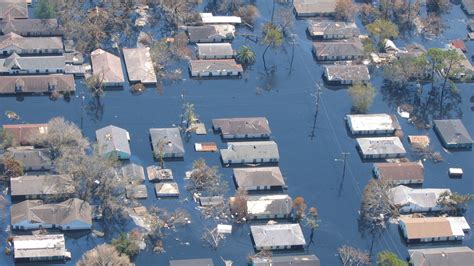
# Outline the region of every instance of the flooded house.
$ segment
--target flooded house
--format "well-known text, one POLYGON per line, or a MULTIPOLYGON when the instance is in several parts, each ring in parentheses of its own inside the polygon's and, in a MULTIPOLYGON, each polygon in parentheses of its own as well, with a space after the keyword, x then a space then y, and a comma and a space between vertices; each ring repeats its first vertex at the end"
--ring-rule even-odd
POLYGON ((87 202, 77 198, 72 198, 60 203, 52 204, 45 204, 40 200, 26 200, 12 205, 11 210, 11 225, 14 230, 30 230, 55 228, 68 231, 71 230, 88 230, 92 228, 91 207, 87 202))
POLYGON ((139 184, 144 183, 146 178, 143 166, 134 163, 130 163, 122 167, 122 174, 125 179, 129 180, 129 182, 135 184, 139 184))
POLYGON ((1 20, 12 19, 27 19, 29 15, 28 13, 28 9, 27 0, 4 0, 0 2, 0 18, 1 20))
POLYGON ((19 235, 13 236, 13 255, 15 262, 28 262, 51 261, 64 261, 71 258, 71 253, 66 250, 65 239, 63 234, 47 234, 45 235, 19 235))
POLYGON ((287 256, 282 256, 260 257, 252 257, 250 266, 286 266, 290 265, 297 266, 320 266, 321 264, 319 258, 314 255, 291 255, 287 256))
POLYGON ((18 94, 16 95, 25 94, 31 95, 36 94, 67 93, 74 93, 76 88, 75 87, 74 75, 62 74, 53 74, 51 75, 29 75, 7 76, 0 76, 0 94, 4 94, 9 95, 18 94))
POLYGON ((461 6, 462 8, 468 16, 474 16, 474 1, 470 0, 461 0, 461 6))
POLYGON ((145 199, 148 197, 147 186, 142 184, 140 185, 132 185, 126 186, 126 197, 129 199, 145 199))
POLYGON ((375 137, 371 138, 358 138, 356 139, 359 151, 363 159, 374 159, 397 158, 403 157, 406 155, 406 151, 402 143, 398 137, 375 137))
POLYGON ((13 157, 16 161, 20 162, 23 167, 24 171, 43 171, 50 170, 52 163, 51 159, 49 155, 49 150, 45 149, 36 149, 31 146, 25 146, 21 147, 9 148, 7 151, 11 153, 13 157))
POLYGON ((177 183, 175 182, 165 182, 163 183, 159 183, 154 185, 155 189, 156 196, 157 198, 166 197, 179 197, 179 188, 177 183))
POLYGON ((451 194, 450 189, 444 188, 439 189, 431 188, 426 188, 416 189, 401 185, 390 189, 389 194, 392 201, 395 205, 399 207, 399 212, 402 213, 438 212, 443 211, 447 211, 450 209, 439 203, 440 198, 443 193, 447 193, 451 194))
MULTIPOLYGON (((246 196, 247 218, 252 220, 269 219, 284 219, 289 218, 291 214, 293 201, 288 195, 262 195, 258 196, 246 196)), ((234 198, 231 197, 230 200, 231 209, 234 198)))
POLYGON ((334 16, 336 7, 336 1, 332 0, 294 0, 293 3, 294 11, 297 17, 305 17, 326 16, 334 16))
POLYGON ((197 45, 196 43, 197 49, 197 50, 196 54, 199 60, 200 59, 232 59, 234 56, 234 50, 232 49, 232 45, 229 43, 198 43, 197 45))
POLYGON ((16 53, 12 53, 9 57, 0 59, 0 73, 5 74, 17 75, 18 74, 45 74, 64 73, 65 69, 65 58, 63 55, 59 56, 42 56, 40 57, 36 56, 32 57, 28 56, 20 56, 16 53))
POLYGON ((185 150, 183 144, 179 128, 151 128, 149 131, 150 133, 152 148, 155 153, 155 157, 157 157, 157 153, 162 151, 162 155, 164 159, 183 158, 185 154, 185 150))
POLYGON ((134 83, 139 82, 143 84, 156 84, 157 80, 153 63, 150 54, 150 49, 144 47, 142 48, 123 48, 123 54, 128 75, 130 82, 134 83))
POLYGON ((250 226, 253 242, 254 246, 257 251, 266 250, 279 250, 302 249, 306 246, 306 242, 301 228, 299 224, 275 224, 273 225, 254 225, 250 226))
POLYGON ((229 142, 226 149, 222 149, 220 150, 222 162, 225 164, 245 164, 278 163, 279 159, 279 153, 277 144, 273 141, 255 141, 253 142, 229 142))
POLYGON ((187 26, 187 30, 189 41, 192 43, 218 43, 226 41, 232 41, 235 37, 235 25, 225 24, 223 25, 215 25, 193 26, 187 26))
POLYGON ((307 30, 310 36, 315 39, 330 40, 345 39, 349 39, 357 37, 360 35, 360 31, 355 23, 352 23, 340 21, 332 21, 326 20, 328 21, 310 21, 307 30))
POLYGON ((242 65, 238 64, 234 59, 216 59, 214 60, 190 60, 189 65, 190 75, 193 77, 219 77, 240 76, 243 72, 242 65))
POLYGON ((434 120, 434 129, 438 136, 443 146, 448 149, 472 149, 473 140, 471 136, 460 119, 448 119, 446 120, 434 120))
POLYGON ((370 83, 370 75, 367 66, 363 65, 328 65, 324 67, 324 77, 327 82, 332 85, 351 85, 355 83, 370 83))
POLYGON ((130 144, 130 136, 128 131, 113 125, 109 125, 96 131, 96 137, 98 145, 99 153, 104 157, 112 157, 117 158, 121 160, 125 160, 130 159, 131 155, 130 144))
POLYGON ((217 152, 218 150, 217 144, 213 142, 205 142, 201 143, 196 143, 194 144, 195 148, 195 151, 200 152, 217 152))
POLYGON ((474 250, 466 246, 459 246, 455 247, 436 247, 432 248, 410 249, 408 251, 410 258, 410 262, 412 266, 419 266, 442 265, 471 266, 474 260, 474 250))
POLYGON ((323 42, 313 42, 313 52, 317 61, 338 61, 355 60, 359 60, 363 59, 364 55, 364 51, 362 43, 357 39, 350 40, 339 41, 323 42))
POLYGON ((219 206, 224 204, 225 201, 223 196, 199 196, 199 197, 195 199, 198 201, 200 206, 205 207, 219 206))
POLYGON ((105 51, 101 49, 95 49, 91 54, 92 74, 98 76, 102 79, 104 86, 113 87, 119 87, 123 85, 125 81, 120 57, 105 51))
POLYGON ((16 124, 6 125, 6 123, 3 127, 3 132, 12 143, 14 147, 19 145, 26 146, 34 144, 35 140, 46 136, 48 132, 48 124, 16 124))
POLYGON ((10 193, 13 200, 34 199, 38 199, 50 197, 59 198, 65 198, 72 195, 75 191, 75 188, 72 176, 68 175, 30 175, 24 176, 15 177, 10 179, 10 193))
POLYGON ((0 53, 5 56, 15 53, 19 55, 30 54, 28 55, 57 54, 63 54, 63 43, 61 37, 33 37, 35 38, 21 36, 15 33, 7 33, 7 34, 0 36, 0 53))
POLYGON ((271 130, 267 119, 263 117, 247 117, 245 118, 235 118, 213 119, 212 122, 214 131, 220 133, 223 139, 227 140, 232 139, 262 139, 269 138, 271 134, 271 130))
POLYGON ((171 169, 162 169, 155 165, 154 165, 146 167, 148 178, 150 182, 173 181, 173 173, 171 169))
POLYGON ((423 243, 430 242, 453 241, 462 241, 471 228, 464 217, 429 217, 415 218, 402 216, 399 220, 399 225, 404 237, 408 243, 423 243))
POLYGON ((375 163, 373 169, 374 176, 379 179, 385 182, 388 182, 394 185, 422 184, 424 180, 424 167, 421 161, 416 162, 412 162, 384 163, 375 163))
POLYGON ((211 13, 199 13, 202 23, 206 25, 207 24, 238 24, 242 23, 242 21, 240 17, 236 16, 215 16, 211 13))
POLYGON ((383 114, 350 114, 346 116, 346 121, 350 131, 354 135, 394 135, 395 131, 401 129, 399 122, 395 115, 383 114))
POLYGON ((458 55, 460 59, 458 63, 457 62, 457 67, 459 70, 455 72, 452 78, 458 81, 473 81, 474 79, 474 66, 473 66, 468 58, 461 49, 457 48, 454 49, 458 55))
POLYGON ((233 168, 233 174, 234 178, 237 189, 242 189, 248 191, 259 191, 278 190, 282 190, 286 188, 286 184, 282 174, 279 167, 260 167, 256 168, 233 168))
POLYGON ((214 266, 213 261, 211 258, 195 258, 197 259, 192 259, 174 260, 170 260, 169 265, 172 266, 214 266))
POLYGON ((14 33, 26 37, 35 37, 58 36, 62 36, 63 34, 59 26, 57 19, 8 19, 0 20, 0 34, 7 35, 5 34, 14 33))

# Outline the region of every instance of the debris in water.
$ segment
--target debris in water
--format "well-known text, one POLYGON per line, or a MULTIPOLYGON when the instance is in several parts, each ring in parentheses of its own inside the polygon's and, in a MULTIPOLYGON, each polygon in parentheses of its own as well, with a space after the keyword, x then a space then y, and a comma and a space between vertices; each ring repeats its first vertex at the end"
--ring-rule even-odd
POLYGON ((20 118, 20 116, 14 112, 12 111, 5 111, 5 114, 9 119, 14 120, 19 120, 20 118))

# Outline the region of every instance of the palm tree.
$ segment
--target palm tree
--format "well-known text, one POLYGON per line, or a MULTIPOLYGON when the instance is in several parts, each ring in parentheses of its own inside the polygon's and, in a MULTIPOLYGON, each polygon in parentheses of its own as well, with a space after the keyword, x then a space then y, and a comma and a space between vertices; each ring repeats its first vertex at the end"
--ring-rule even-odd
POLYGON ((242 46, 237 52, 236 57, 238 61, 238 62, 245 66, 251 65, 255 63, 256 59, 256 55, 254 51, 248 46, 242 46))

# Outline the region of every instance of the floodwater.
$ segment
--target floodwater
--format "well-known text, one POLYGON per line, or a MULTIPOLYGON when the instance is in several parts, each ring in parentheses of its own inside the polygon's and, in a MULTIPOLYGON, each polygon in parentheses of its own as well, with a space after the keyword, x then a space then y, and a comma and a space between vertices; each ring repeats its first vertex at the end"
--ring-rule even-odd
MULTIPOLYGON (((355 148, 355 141, 348 136, 343 118, 351 109, 351 102, 346 89, 337 90, 322 88, 319 112, 314 129, 316 83, 321 81, 322 69, 313 59, 311 52, 311 43, 306 37, 304 20, 295 22, 296 43, 293 70, 289 75, 289 64, 291 56, 291 45, 287 44, 281 49, 267 52, 267 64, 275 69, 273 75, 265 75, 261 55, 264 47, 240 36, 233 43, 233 47, 237 48, 244 44, 252 46, 257 54, 257 63, 244 73, 243 77, 238 79, 197 80, 189 78, 185 63, 183 63, 183 80, 176 83, 165 83, 161 93, 151 87, 142 95, 132 95, 128 88, 121 91, 107 91, 103 98, 101 107, 94 106, 90 95, 78 81, 78 90, 70 102, 62 100, 52 101, 45 97, 26 97, 20 100, 13 97, 0 97, 0 113, 10 109, 20 115, 22 123, 41 123, 59 115, 79 125, 83 115, 83 131, 90 140, 95 140, 95 129, 112 124, 127 129, 131 136, 132 161, 147 166, 154 163, 147 129, 154 127, 168 127, 179 124, 184 99, 194 104, 201 120, 210 128, 212 119, 226 117, 264 116, 268 118, 273 134, 272 139, 278 143, 281 157, 279 165, 289 187, 288 192, 292 197, 303 196, 309 206, 317 207, 321 222, 308 253, 315 254, 321 259, 322 265, 338 265, 337 248, 344 244, 369 249, 370 238, 363 238, 358 231, 357 220, 362 190, 371 176, 372 163, 362 162, 355 148), (342 157, 341 152, 348 152, 346 178, 342 180, 342 163, 335 160, 342 157), (81 95, 85 96, 83 112, 81 106, 81 95)), ((216 251, 204 245, 200 238, 204 227, 210 225, 209 221, 204 221, 185 187, 184 175, 196 159, 204 157, 209 165, 220 165, 219 154, 196 153, 193 148, 194 142, 215 141, 221 149, 226 146, 218 136, 211 133, 205 136, 194 136, 185 144, 186 154, 184 161, 169 162, 165 165, 172 169, 181 191, 180 199, 159 200, 154 197, 153 186, 147 181, 149 197, 144 204, 170 209, 183 208, 191 214, 191 224, 174 232, 168 232, 164 242, 166 253, 160 254, 144 250, 135 260, 136 265, 168 265, 169 259, 179 259, 212 257, 216 265, 223 265, 222 259, 231 260, 237 265, 246 265, 248 255, 253 253, 248 225, 235 225, 232 235, 228 235, 216 251)), ((474 159, 472 152, 447 152, 442 149, 437 138, 432 130, 418 130, 405 119, 399 117, 405 136, 413 134, 429 134, 436 151, 440 151, 445 161, 437 164, 425 161, 425 188, 445 187, 460 193, 473 193, 474 159), (450 179, 447 174, 448 167, 461 166, 465 173, 462 179, 450 179)), ((449 27, 441 39, 426 41, 414 38, 428 47, 443 47, 451 38, 463 38, 467 35, 465 14, 455 5, 447 17, 449 27)), ((375 243, 374 253, 387 249, 405 258, 409 254, 396 225, 392 225, 375 243)), ((474 122, 471 108, 474 104, 468 100, 473 94, 471 84, 459 84, 462 100, 455 115, 462 118, 468 130, 474 135, 474 122)), ((394 113, 398 103, 381 93, 382 79, 379 69, 373 73, 372 83, 379 91, 369 112, 374 113, 381 112, 394 113)), ((72 253, 72 259, 66 265, 74 265, 83 253, 105 240, 89 236, 80 238, 68 238, 67 247, 72 253)), ((261 14, 258 25, 269 20, 271 12, 271 0, 257 2, 261 14)), ((231 169, 220 169, 223 176, 229 183, 229 195, 234 193, 231 169)), ((0 265, 13 265, 12 258, 0 254, 0 265)), ((472 226, 474 209, 471 203, 465 217, 472 226)), ((474 239, 468 236, 463 244, 474 248, 474 239)), ((0 115, 0 124, 11 123, 5 116, 0 115)), ((309 229, 304 228, 306 240, 309 241, 309 229)), ((466 42, 471 55, 474 45, 466 42)), ((414 161, 415 157, 410 151, 407 157, 414 161)), ((245 29, 239 29, 239 33, 252 33, 245 29)), ((405 137, 403 142, 409 152, 409 146, 405 137)), ((396 44, 404 44, 407 40, 400 40, 396 44)))

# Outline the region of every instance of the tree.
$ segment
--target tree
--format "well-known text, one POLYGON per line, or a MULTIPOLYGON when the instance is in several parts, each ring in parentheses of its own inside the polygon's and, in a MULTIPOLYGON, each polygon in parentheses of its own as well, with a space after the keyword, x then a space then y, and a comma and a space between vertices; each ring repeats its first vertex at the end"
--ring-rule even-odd
POLYGON ((39 0, 34 12, 36 17, 40 19, 48 19, 55 18, 56 16, 56 7, 53 2, 52 0, 39 0))
POLYGON ((236 57, 237 61, 241 64, 246 67, 247 66, 254 64, 256 60, 256 56, 254 51, 253 51, 251 47, 243 45, 240 49, 237 50, 236 57))
POLYGON ((263 36, 262 43, 267 46, 266 47, 263 54, 262 53, 262 57, 264 64, 265 71, 267 71, 266 61, 265 56, 269 48, 276 48, 282 45, 284 40, 282 31, 278 27, 271 23, 268 23, 264 25, 263 30, 263 36))
POLYGON ((359 249, 349 246, 344 245, 338 249, 338 253, 341 260, 342 266, 369 266, 370 264, 370 257, 367 251, 359 249))
POLYGON ((7 153, 3 156, 3 157, 2 161, 4 170, 4 172, 0 174, 3 174, 6 178, 8 180, 15 177, 22 176, 24 173, 22 164, 14 158, 11 154, 7 153))
POLYGON ((398 257, 395 253, 386 250, 379 253, 378 252, 377 259, 377 265, 380 266, 408 266, 408 263, 399 258, 398 257))
POLYGON ((376 93, 374 88, 371 84, 356 83, 349 88, 349 93, 352 99, 353 105, 354 110, 359 113, 363 113, 367 112, 373 101, 376 93))
POLYGON ((298 196, 294 199, 292 207, 294 215, 295 220, 299 222, 305 215, 305 211, 307 207, 307 205, 305 202, 304 198, 300 196, 298 196))
POLYGON ((129 236, 125 233, 121 233, 118 238, 114 239, 113 239, 111 243, 120 254, 120 255, 124 255, 124 254, 131 258, 139 254, 139 247, 136 241, 133 240, 129 238, 129 236))
POLYGON ((160 164, 160 168, 163 169, 164 169, 164 163, 165 149, 165 145, 167 144, 164 139, 159 139, 155 148, 154 147, 155 154, 154 152, 155 158, 157 158, 160 164))
POLYGON ((459 194, 455 192, 447 192, 447 191, 442 193, 438 199, 438 204, 439 204, 443 207, 448 209, 449 211, 447 212, 454 214, 459 214, 463 213, 466 209, 467 205, 470 201, 474 200, 474 194, 467 194, 465 195, 459 194))
POLYGON ((385 66, 384 71, 384 79, 388 81, 393 85, 401 87, 405 87, 408 82, 417 80, 424 80, 428 78, 430 74, 430 64, 425 55, 424 54, 416 57, 407 56, 403 56, 397 59, 392 61, 389 65, 385 66))
POLYGON ((131 266, 133 265, 128 257, 124 255, 120 255, 114 247, 114 246, 106 244, 101 245, 97 246, 93 249, 87 251, 77 263, 76 266, 88 266, 92 265, 97 266, 108 266, 112 265, 131 266))
POLYGON ((287 8, 282 8, 284 9, 279 9, 276 15, 276 24, 278 24, 284 36, 288 36, 291 34, 294 23, 294 15, 291 9, 287 8))
POLYGON ((192 132, 196 130, 195 125, 198 120, 199 122, 199 117, 195 110, 194 104, 187 102, 183 105, 184 112, 182 117, 183 121, 184 131, 187 133, 192 132))
POLYGON ((314 231, 319 227, 318 212, 316 208, 315 207, 311 207, 309 210, 309 213, 304 215, 303 220, 303 225, 311 229, 310 237, 310 241, 307 248, 308 248, 309 251, 310 244, 314 242, 313 240, 314 236, 314 231))
POLYGON ((449 0, 427 0, 426 3, 427 11, 429 12, 433 12, 439 15, 443 13, 447 13, 450 7, 450 3, 449 0))
POLYGON ((234 219, 237 223, 244 222, 245 222, 248 214, 247 205, 247 191, 243 189, 239 188, 230 202, 231 208, 231 212, 234 217, 234 219))
POLYGON ((258 10, 255 5, 249 4, 248 5, 244 5, 237 8, 233 13, 236 17, 237 16, 241 17, 242 21, 250 26, 254 27, 252 26, 255 24, 256 18, 258 14, 258 10))
POLYGON ((375 22, 371 23, 366 26, 367 31, 375 38, 379 41, 377 41, 380 47, 381 46, 382 46, 385 39, 389 39, 398 37, 399 33, 399 31, 397 25, 396 25, 390 21, 383 19, 377 19, 375 22))
POLYGON ((16 143, 13 143, 13 137, 1 128, 0 129, 0 150, 2 149, 6 149, 13 146, 16 143))
POLYGON ((227 188, 227 184, 221 177, 218 171, 218 167, 210 167, 207 165, 205 160, 201 158, 193 162, 193 167, 187 188, 189 190, 194 193, 201 193, 205 194, 209 196, 216 196, 223 195, 227 188))
POLYGON ((207 243, 210 247, 216 250, 219 245, 221 241, 225 239, 225 235, 218 232, 217 227, 213 228, 214 229, 205 228, 201 237, 201 239, 207 243))
POLYGON ((104 85, 104 74, 100 74, 92 75, 85 80, 85 84, 95 98, 98 100, 104 95, 104 90, 105 86, 104 85))
POLYGON ((192 9, 200 2, 197 0, 154 0, 152 5, 156 5, 158 10, 161 11, 161 14, 164 19, 171 27, 171 29, 176 29, 178 26, 196 22, 200 20, 200 15, 192 9))
POLYGON ((352 2, 352 0, 337 0, 336 3, 335 11, 335 15, 337 20, 349 21, 353 21, 354 19, 354 13, 356 12, 356 8, 352 2))

